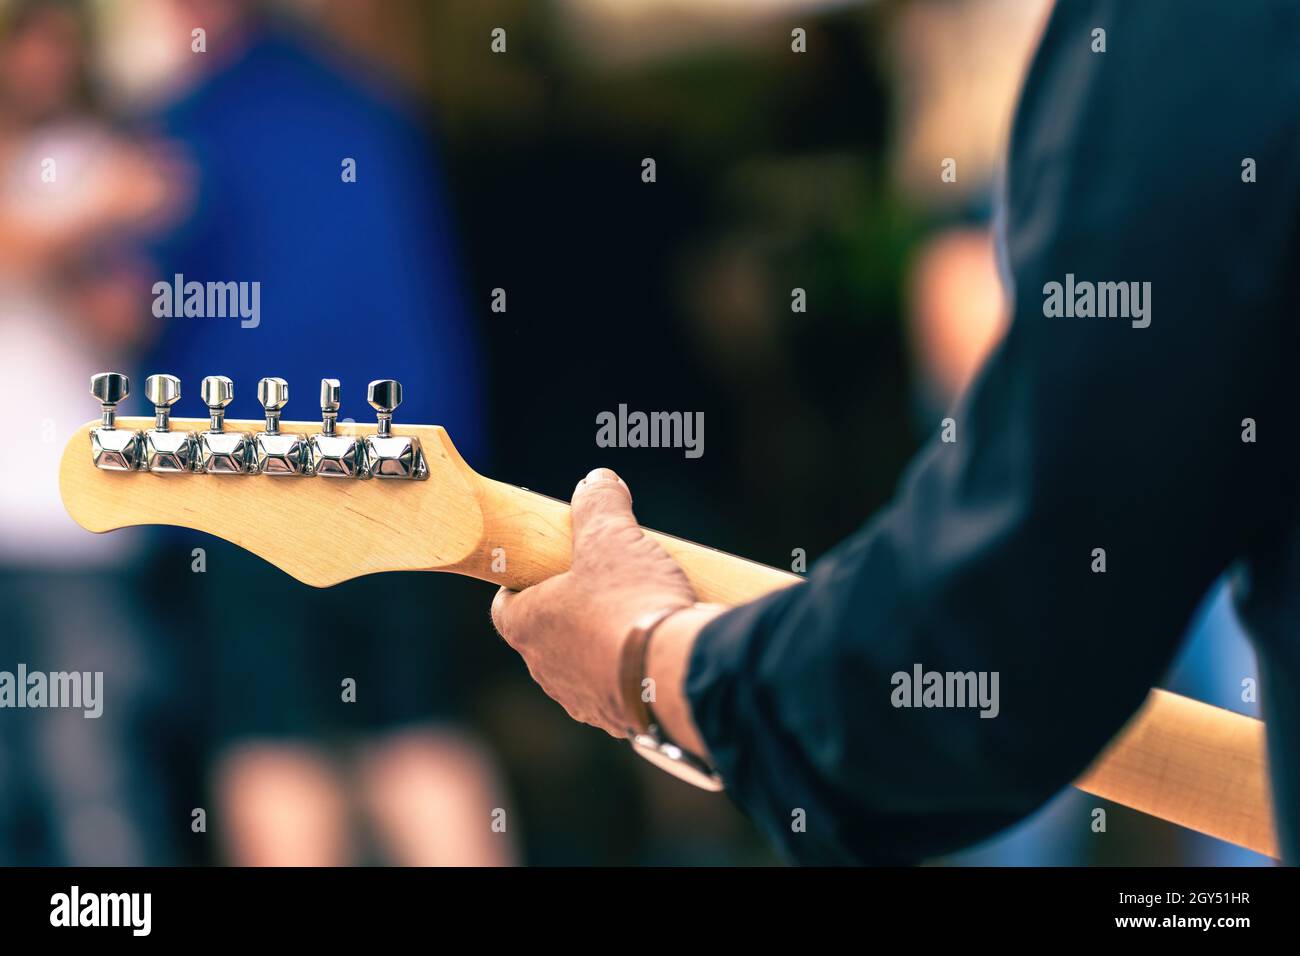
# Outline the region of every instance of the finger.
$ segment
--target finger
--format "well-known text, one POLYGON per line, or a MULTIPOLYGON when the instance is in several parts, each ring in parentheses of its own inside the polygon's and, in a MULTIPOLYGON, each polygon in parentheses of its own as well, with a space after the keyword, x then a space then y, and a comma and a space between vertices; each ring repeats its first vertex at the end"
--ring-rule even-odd
POLYGON ((517 620, 519 616, 517 607, 517 603, 523 598, 524 592, 514 591, 504 586, 499 589, 491 605, 491 615, 494 626, 504 639, 513 646, 511 635, 517 632, 517 620))
POLYGON ((637 524, 632 509, 631 493, 626 484, 610 469, 598 468, 591 471, 576 487, 572 499, 571 519, 573 536, 576 544, 581 539, 589 528, 611 519, 633 525, 637 524))

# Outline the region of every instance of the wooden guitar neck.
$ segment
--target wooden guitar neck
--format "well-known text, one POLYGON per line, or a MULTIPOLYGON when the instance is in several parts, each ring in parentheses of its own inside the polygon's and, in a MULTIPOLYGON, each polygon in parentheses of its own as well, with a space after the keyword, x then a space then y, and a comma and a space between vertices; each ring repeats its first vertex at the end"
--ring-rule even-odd
MULTIPOLYGON (((366 574, 397 570, 438 570, 467 575, 519 590, 568 570, 571 556, 569 504, 478 475, 465 463, 442 428, 424 425, 392 427, 392 435, 418 440, 427 474, 399 480, 264 474, 154 473, 147 470, 105 471, 92 461, 91 433, 101 422, 89 422, 75 433, 65 449, 59 480, 68 512, 87 530, 102 532, 129 525, 164 524, 200 530, 236 543, 309 585, 326 586, 366 574)), ((1161 691, 1153 691, 1145 706, 1077 783, 1082 790, 1271 856, 1277 856, 1262 722, 1161 691)), ((649 531, 683 567, 702 601, 734 605, 800 582, 798 576, 658 532, 649 531)), ((280 422, 280 431, 308 438, 321 432, 320 422, 280 422)), ((173 419, 172 430, 200 434, 211 424, 205 419, 173 419)), ((261 433, 263 421, 223 421, 225 432, 261 433)), ((155 425, 154 419, 123 417, 115 427, 143 433, 155 425)), ((376 436, 376 425, 338 425, 340 436, 376 436)))
MULTIPOLYGON (((568 503, 498 481, 481 477, 478 492, 483 521, 483 545, 464 561, 445 569, 521 590, 569 569, 572 549, 568 503)), ((701 601, 728 605, 740 604, 802 580, 799 576, 676 537, 647 529, 646 533, 657 540, 683 566, 701 601)))

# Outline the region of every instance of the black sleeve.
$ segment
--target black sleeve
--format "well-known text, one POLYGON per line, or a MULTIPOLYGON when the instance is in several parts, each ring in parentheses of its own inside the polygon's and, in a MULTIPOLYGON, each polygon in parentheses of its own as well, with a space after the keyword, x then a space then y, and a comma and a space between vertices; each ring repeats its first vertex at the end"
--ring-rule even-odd
MULTIPOLYGON (((1297 351, 1294 312, 1298 86, 1294 49, 1300 23, 1293 4, 1212 0, 1077 2, 1058 2, 1028 75, 1009 144, 1002 245, 1014 314, 1010 331, 956 411, 956 442, 933 441, 918 454, 890 506, 813 567, 805 584, 730 611, 704 629, 693 652, 687 688, 697 722, 734 798, 792 858, 806 862, 910 862, 968 845, 1018 820, 1076 777, 1137 708, 1171 659, 1191 612, 1210 583, 1265 527, 1280 495, 1278 477, 1293 460, 1295 400, 1284 379, 1297 351), (997 707, 903 707, 896 673, 912 674, 921 671, 997 674, 997 707), (1086 317, 1082 283, 1138 283, 1145 316, 1086 317), (1048 315, 1053 283, 1074 284, 1075 315, 1048 315), (1105 30, 1106 52, 1092 51, 1098 28, 1105 30), (1244 181, 1246 159, 1253 159, 1257 182, 1244 181), (1253 418, 1258 441, 1242 441, 1253 418)), ((1108 311, 1125 311, 1118 290, 1102 290, 1108 311)))

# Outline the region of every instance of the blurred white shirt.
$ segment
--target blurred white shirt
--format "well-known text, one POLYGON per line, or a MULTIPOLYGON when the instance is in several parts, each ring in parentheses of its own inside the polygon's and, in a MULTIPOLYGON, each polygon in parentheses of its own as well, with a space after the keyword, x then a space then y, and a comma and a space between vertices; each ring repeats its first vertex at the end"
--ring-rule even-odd
MULTIPOLYGON (((99 408, 89 394, 89 378, 94 372, 111 369, 118 357, 104 354, 80 329, 74 315, 65 314, 55 295, 28 276, 17 275, 0 263, 0 566, 46 568, 53 566, 88 568, 124 561, 136 548, 138 535, 96 535, 85 531, 69 517, 62 504, 57 480, 64 444, 79 425, 99 416, 99 408)), ((35 134, 13 151, 0 175, 0 199, 8 219, 51 223, 76 216, 97 188, 96 160, 112 147, 111 137, 95 123, 81 121, 56 125, 35 134), (55 159, 55 182, 42 182, 42 161, 47 158, 55 159)))

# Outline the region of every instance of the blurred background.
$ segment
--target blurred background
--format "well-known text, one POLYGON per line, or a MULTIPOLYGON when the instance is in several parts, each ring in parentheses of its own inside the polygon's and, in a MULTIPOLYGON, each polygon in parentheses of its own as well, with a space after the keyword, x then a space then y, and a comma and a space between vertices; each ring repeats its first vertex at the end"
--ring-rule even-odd
MULTIPOLYGON (((96 538, 73 526, 57 498, 57 463, 68 434, 98 412, 85 387, 92 371, 129 369, 137 389, 122 411, 143 415, 142 376, 160 370, 183 378, 182 415, 202 415, 197 383, 207 373, 235 379, 234 418, 259 417, 252 385, 266 374, 291 382, 290 418, 313 419, 319 377, 343 380, 343 416, 369 421, 365 382, 398 377, 408 397, 397 419, 442 424, 477 471, 563 498, 592 466, 613 466, 632 486, 643 523, 784 568, 812 562, 884 504, 911 453, 933 430, 1007 324, 992 237, 1002 149, 1020 81, 1050 5, 1046 0, 387 0, 364 4, 341 0, 0 0, 0 458, 0 669, 104 671, 104 713, 0 709, 0 864, 770 864, 778 862, 726 799, 702 793, 658 772, 602 733, 574 723, 536 687, 488 622, 490 586, 436 574, 389 575, 318 592, 203 534, 139 529, 96 538), (598 449, 594 440, 598 412, 628 407, 705 413, 705 455, 686 460, 679 449, 598 449), (186 280, 261 282, 261 321, 154 316, 152 284, 186 280), (643 159, 655 159, 656 182, 642 181, 643 159), (342 701, 343 680, 356 681, 356 702, 342 701)), ((1265 859, 1069 790, 1016 830, 943 864, 1268 864, 1265 859)), ((1165 686, 1248 714, 1255 662, 1220 587, 1192 621, 1189 647, 1165 686)))

